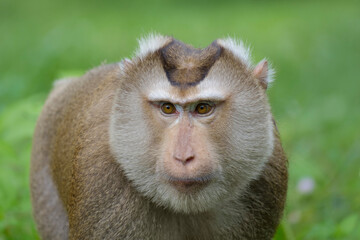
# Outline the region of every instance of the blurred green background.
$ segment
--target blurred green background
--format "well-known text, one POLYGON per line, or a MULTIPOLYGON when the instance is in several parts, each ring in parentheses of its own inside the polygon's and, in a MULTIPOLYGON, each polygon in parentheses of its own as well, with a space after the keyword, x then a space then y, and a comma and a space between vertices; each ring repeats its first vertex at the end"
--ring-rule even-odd
POLYGON ((36 120, 54 80, 65 76, 81 74, 102 63, 116 62, 125 57, 131 57, 137 45, 136 39, 153 31, 172 36, 197 47, 205 47, 215 39, 226 36, 240 38, 253 48, 253 61, 257 62, 267 56, 277 71, 275 84, 268 91, 274 115, 280 130, 284 147, 289 158, 290 168, 290 177, 287 206, 275 239, 360 239, 360 1, 189 1, 168 1, 164 0, 148 1, 83 1, 53 0, 21 1, 1 0, 0 5, 0 239, 38 239, 31 213, 28 177, 32 135, 36 120))

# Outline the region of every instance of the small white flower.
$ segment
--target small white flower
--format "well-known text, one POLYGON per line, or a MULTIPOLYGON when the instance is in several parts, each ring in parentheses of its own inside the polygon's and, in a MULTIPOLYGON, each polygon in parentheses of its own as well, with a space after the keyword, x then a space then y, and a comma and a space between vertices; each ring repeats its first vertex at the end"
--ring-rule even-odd
POLYGON ((297 185, 297 188, 298 192, 305 195, 310 194, 314 191, 315 186, 315 182, 313 178, 309 177, 304 177, 300 179, 297 185))

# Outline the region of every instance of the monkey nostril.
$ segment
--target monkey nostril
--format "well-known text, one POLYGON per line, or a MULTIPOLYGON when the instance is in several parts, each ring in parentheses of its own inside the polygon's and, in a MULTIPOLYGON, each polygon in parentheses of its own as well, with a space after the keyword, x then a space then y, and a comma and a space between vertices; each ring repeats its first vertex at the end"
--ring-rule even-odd
POLYGON ((194 160, 195 157, 193 156, 189 156, 191 157, 186 158, 184 162, 187 163, 194 160))
POLYGON ((195 158, 196 157, 192 155, 187 157, 177 156, 175 154, 174 159, 181 162, 183 163, 181 164, 185 164, 184 165, 194 160, 195 158))

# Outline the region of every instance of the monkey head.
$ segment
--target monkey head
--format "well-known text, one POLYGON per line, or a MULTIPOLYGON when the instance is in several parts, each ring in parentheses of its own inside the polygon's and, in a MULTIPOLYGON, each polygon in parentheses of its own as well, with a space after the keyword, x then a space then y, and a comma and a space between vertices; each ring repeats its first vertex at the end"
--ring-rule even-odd
POLYGON ((140 41, 140 46, 134 58, 130 60, 123 60, 119 65, 118 84, 119 88, 113 105, 109 132, 111 149, 116 159, 122 166, 127 177, 139 192, 154 203, 181 213, 195 213, 221 207, 220 203, 238 198, 246 189, 250 182, 258 177, 273 151, 274 141, 272 117, 265 89, 271 80, 272 71, 265 60, 261 62, 255 67, 251 64, 249 50, 232 39, 220 39, 203 49, 197 49, 169 37, 153 35, 140 41))

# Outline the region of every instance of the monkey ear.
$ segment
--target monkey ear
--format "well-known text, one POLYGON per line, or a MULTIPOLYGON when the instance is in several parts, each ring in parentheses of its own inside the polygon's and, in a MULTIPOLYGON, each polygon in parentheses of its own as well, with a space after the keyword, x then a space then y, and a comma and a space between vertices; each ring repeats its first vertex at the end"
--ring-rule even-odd
POLYGON ((265 90, 267 89, 269 84, 273 81, 274 70, 270 67, 267 60, 265 59, 261 60, 256 66, 253 71, 253 76, 258 80, 261 85, 265 90))

